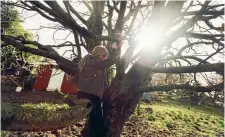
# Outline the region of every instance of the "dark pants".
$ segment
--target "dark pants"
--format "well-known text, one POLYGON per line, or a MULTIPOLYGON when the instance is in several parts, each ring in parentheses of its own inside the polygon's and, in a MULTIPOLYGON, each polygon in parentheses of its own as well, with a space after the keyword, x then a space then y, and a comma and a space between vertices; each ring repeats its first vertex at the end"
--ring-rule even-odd
POLYGON ((104 125, 104 121, 102 113, 101 102, 102 102, 100 98, 97 96, 80 91, 78 93, 78 98, 85 98, 90 100, 92 104, 92 109, 89 115, 88 123, 90 128, 91 127, 92 128, 88 130, 91 132, 92 136, 100 137, 104 137, 106 132, 105 126, 104 125))

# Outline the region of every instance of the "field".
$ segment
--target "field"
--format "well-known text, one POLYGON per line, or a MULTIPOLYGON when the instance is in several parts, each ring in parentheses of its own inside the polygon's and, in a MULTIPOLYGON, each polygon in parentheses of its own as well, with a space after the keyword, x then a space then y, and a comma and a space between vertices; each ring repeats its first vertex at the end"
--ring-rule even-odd
MULTIPOLYGON (((137 110, 136 113, 131 118, 146 120, 146 122, 149 125, 142 130, 146 130, 146 132, 150 131, 154 131, 157 133, 165 132, 163 133, 169 133, 169 134, 165 136, 177 136, 181 137, 186 136, 194 136, 192 137, 201 136, 208 136, 212 137, 219 136, 223 136, 224 124, 223 112, 220 112, 220 110, 214 108, 210 108, 193 106, 189 106, 176 103, 166 102, 168 103, 159 103, 155 102, 151 105, 141 104, 140 109, 139 111, 140 115, 137 115, 137 110)), ((145 135, 143 133, 142 136, 149 136, 150 134, 145 135)), ((137 126, 140 127, 141 129, 141 126, 137 126)))
MULTIPOLYGON (((183 137, 187 136, 196 137, 215 137, 224 136, 223 130, 224 128, 224 123, 223 114, 222 110, 211 108, 204 107, 183 105, 181 104, 169 102, 154 102, 150 104, 141 103, 139 110, 136 110, 134 114, 129 118, 124 127, 121 136, 124 137, 166 137, 183 137)), ((7 136, 15 136, 13 137, 22 136, 46 136, 50 137, 59 136, 78 136, 84 125, 85 121, 86 120, 82 120, 74 125, 66 128, 60 129, 54 131, 38 132, 33 132, 11 131, 2 131, 1 133, 2 137, 7 136)), ((49 111, 56 108, 51 104, 45 103, 45 109, 49 111)), ((33 104, 33 109, 43 107, 43 103, 41 104, 33 104)), ((26 107, 26 103, 22 105, 26 107)), ((55 104, 59 107, 61 105, 55 104)), ((66 104, 61 104, 62 105, 66 104)))

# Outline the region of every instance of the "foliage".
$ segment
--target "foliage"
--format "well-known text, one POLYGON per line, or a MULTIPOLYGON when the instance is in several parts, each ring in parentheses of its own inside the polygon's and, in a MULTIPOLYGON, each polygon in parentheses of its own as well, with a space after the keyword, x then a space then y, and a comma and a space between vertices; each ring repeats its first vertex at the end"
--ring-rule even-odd
MULTIPOLYGON (((200 93, 195 91, 190 90, 174 89, 170 91, 163 91, 153 92, 152 95, 152 99, 160 101, 173 100, 179 101, 183 103, 190 104, 200 105, 211 106, 217 106, 224 107, 222 106, 224 98, 223 93, 223 92, 218 90, 217 92, 204 93, 200 93)), ((193 81, 190 74, 179 74, 181 75, 175 74, 168 74, 161 73, 157 74, 154 74, 154 75, 151 82, 153 86, 158 85, 178 84, 184 84, 188 81, 193 83, 191 84, 200 84, 193 81)), ((207 75, 209 76, 205 76, 201 81, 207 83, 207 85, 214 85, 219 83, 223 83, 223 80, 222 76, 213 73, 207 75)))
POLYGON ((2 137, 8 137, 10 133, 9 131, 5 131, 1 130, 0 135, 2 137))
POLYGON ((32 39, 32 34, 24 30, 21 24, 20 25, 21 20, 18 12, 15 8, 14 6, 2 5, 1 6, 2 10, 1 15, 2 18, 1 22, 1 26, 3 30, 4 34, 8 35, 17 36, 22 36, 20 35, 24 36, 24 38, 28 39, 32 39))
MULTIPOLYGON (((25 38, 27 40, 32 40, 33 36, 31 33, 25 30, 24 29, 21 24, 21 19, 18 12, 15 8, 14 6, 2 5, 1 6, 2 10, 1 15, 1 26, 5 35, 8 35, 21 38, 25 38)), ((1 48, 1 69, 4 70, 7 68, 12 68, 13 66, 18 67, 22 67, 21 64, 18 63, 17 60, 23 60, 26 62, 34 62, 41 59, 41 57, 34 55, 30 53, 24 53, 21 51, 11 46, 6 46, 1 48)), ((32 45, 28 45, 31 47, 32 47, 32 45)))
POLYGON ((1 119, 4 121, 11 118, 13 115, 13 108, 12 104, 5 102, 1 102, 1 119))
POLYGON ((107 69, 107 73, 108 79, 109 84, 111 84, 112 81, 115 76, 115 69, 112 67, 111 67, 107 69))
POLYGON ((221 113, 217 113, 220 111, 210 108, 191 106, 184 105, 176 103, 176 104, 170 102, 164 103, 158 103, 154 102, 151 106, 145 104, 141 104, 142 112, 141 114, 149 120, 151 127, 152 128, 156 130, 171 130, 175 132, 177 137, 178 136, 186 136, 190 135, 195 134, 195 136, 218 136, 223 133, 224 124, 223 123, 224 119, 223 118, 223 114, 221 113), (147 110, 148 110, 150 106, 153 109, 153 113, 149 114, 147 110))

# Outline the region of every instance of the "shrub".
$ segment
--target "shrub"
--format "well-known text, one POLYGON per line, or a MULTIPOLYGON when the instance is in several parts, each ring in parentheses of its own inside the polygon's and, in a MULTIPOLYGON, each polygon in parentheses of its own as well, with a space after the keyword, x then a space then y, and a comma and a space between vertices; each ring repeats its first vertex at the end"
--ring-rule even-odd
POLYGON ((148 118, 149 121, 155 121, 156 120, 154 116, 153 115, 149 115, 148 118))
POLYGON ((5 102, 1 102, 1 119, 4 121, 11 118, 13 115, 13 108, 12 104, 5 102))

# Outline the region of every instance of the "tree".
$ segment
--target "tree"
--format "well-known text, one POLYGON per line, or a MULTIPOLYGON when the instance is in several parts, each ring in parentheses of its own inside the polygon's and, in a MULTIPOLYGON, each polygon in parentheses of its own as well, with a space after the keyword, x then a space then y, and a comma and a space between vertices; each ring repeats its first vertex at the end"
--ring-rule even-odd
MULTIPOLYGON (((74 42, 68 41, 58 45, 44 45, 34 41, 25 40, 7 35, 1 35, 2 41, 22 51, 46 57, 55 60, 61 69, 66 72, 73 75, 76 70, 77 64, 59 55, 52 47, 57 47, 70 46, 76 48, 78 52, 74 53, 77 62, 81 56, 81 47, 83 47, 89 52, 97 45, 103 41, 108 48, 114 42, 119 40, 113 36, 119 32, 124 32, 129 46, 125 53, 116 64, 116 74, 108 89, 105 89, 104 98, 104 116, 107 122, 108 136, 119 137, 123 126, 125 122, 134 111, 144 92, 178 89, 186 89, 193 90, 197 92, 208 92, 212 91, 216 88, 223 89, 223 83, 206 86, 197 85, 187 82, 184 84, 174 84, 155 86, 148 86, 148 82, 151 80, 153 73, 191 73, 193 74, 205 72, 216 72, 220 75, 224 75, 223 72, 224 67, 222 62, 211 63, 214 56, 224 55, 223 35, 220 31, 222 26, 216 26, 214 20, 218 20, 223 16, 224 5, 219 3, 208 1, 203 2, 195 1, 136 1, 90 1, 74 2, 66 1, 59 3, 55 1, 47 1, 43 2, 33 1, 19 2, 10 4, 31 11, 35 11, 47 19, 57 24, 59 29, 68 29, 74 36, 74 42), (76 11, 76 3, 82 4, 87 7, 88 11, 76 11), (140 52, 133 56, 133 54, 144 41, 149 41, 144 43, 140 52), (208 48, 211 53, 205 53, 197 47, 208 48), (145 36, 151 36, 146 38, 143 35, 138 41, 137 34, 145 32, 145 36), (28 47, 27 44, 33 44, 35 48, 28 47), (184 41, 183 43, 175 44, 178 41, 184 41), (131 68, 127 71, 128 66, 131 68)), ((197 80, 195 75, 193 80, 197 80)), ((1 4, 8 4, 3 2, 1 4)))
MULTIPOLYGON (((192 80, 192 76, 189 74, 179 74, 161 73, 157 73, 155 74, 154 74, 151 81, 151 85, 154 86, 160 86, 171 84, 184 84, 188 81, 190 81, 192 80)), ((161 98, 168 99, 181 99, 181 98, 184 93, 182 89, 173 89, 168 91, 166 90, 162 90, 160 93, 159 91, 155 92, 152 93, 152 100, 161 100, 161 98)))
MULTIPOLYGON (((4 34, 7 35, 13 36, 22 39, 32 40, 32 34, 27 31, 24 30, 21 24, 21 20, 18 12, 15 8, 14 6, 8 5, 1 5, 1 29, 2 29, 4 34)), ((4 41, 2 41, 1 57, 1 68, 3 72, 3 75, 5 70, 14 67, 21 67, 26 63, 24 62, 34 61, 39 59, 41 58, 36 55, 34 55, 30 53, 25 53, 22 51, 17 49, 12 46, 8 46, 4 41)), ((32 45, 28 45, 31 46, 32 48, 32 45)))

